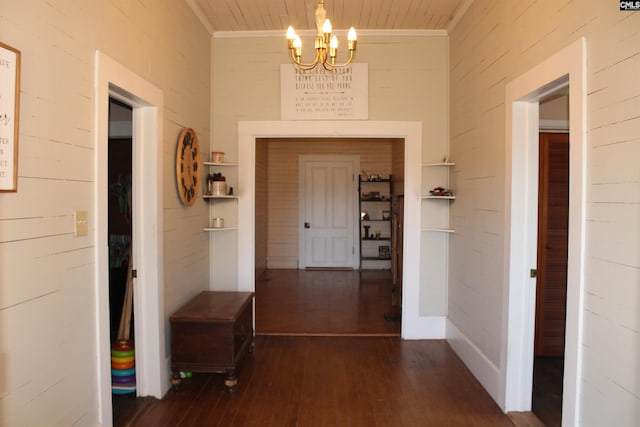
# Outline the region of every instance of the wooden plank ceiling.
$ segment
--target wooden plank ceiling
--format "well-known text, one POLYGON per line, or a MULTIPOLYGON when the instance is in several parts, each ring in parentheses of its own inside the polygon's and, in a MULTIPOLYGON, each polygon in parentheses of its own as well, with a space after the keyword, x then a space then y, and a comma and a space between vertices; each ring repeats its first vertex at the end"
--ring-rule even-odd
MULTIPOLYGON (((324 6, 334 29, 348 29, 351 25, 357 29, 388 30, 428 30, 445 29, 457 13, 463 13, 471 0, 325 0, 324 6)), ((291 24, 296 30, 315 29, 314 14, 318 0, 187 0, 194 9, 199 9, 198 14, 209 23, 210 28, 213 32, 222 31, 250 31, 285 30, 291 24)))

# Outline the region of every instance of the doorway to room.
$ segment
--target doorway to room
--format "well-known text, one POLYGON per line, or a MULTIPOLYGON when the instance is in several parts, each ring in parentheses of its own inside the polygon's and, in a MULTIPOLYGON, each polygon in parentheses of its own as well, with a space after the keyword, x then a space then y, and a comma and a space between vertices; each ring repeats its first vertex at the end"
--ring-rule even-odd
POLYGON ((569 201, 569 93, 565 88, 546 97, 539 102, 540 131, 539 140, 538 205, 538 217, 536 297, 532 405, 532 412, 549 427, 560 427, 562 416, 562 386, 564 374, 565 323, 566 315, 568 237, 569 201))
POLYGON ((584 262, 586 155, 586 40, 581 38, 508 83, 505 92, 506 120, 506 209, 505 240, 507 247, 505 262, 505 282, 503 298, 503 329, 502 354, 500 368, 499 403, 506 412, 531 411, 534 353, 535 303, 535 272, 537 261, 539 114, 539 102, 547 96, 568 87, 571 143, 569 147, 569 195, 567 253, 566 305, 562 405, 562 425, 577 425, 579 409, 578 404, 583 320, 584 262))
POLYGON ((420 252, 421 238, 421 186, 422 126, 421 122, 401 121, 251 121, 238 123, 238 163, 243 166, 238 168, 238 187, 242 189, 238 196, 238 216, 237 251, 242 260, 237 267, 238 291, 254 291, 256 278, 264 267, 256 265, 257 254, 266 247, 265 237, 256 232, 256 220, 264 217, 265 213, 258 210, 259 202, 266 195, 257 184, 264 181, 258 179, 264 172, 262 167, 256 163, 260 146, 256 143, 263 138, 371 138, 391 138, 404 140, 404 183, 395 182, 403 191, 403 228, 409 232, 403 233, 402 286, 401 336, 406 339, 415 339, 444 336, 445 318, 421 315, 420 308, 421 268, 420 252))
POLYGON ((135 350, 133 344, 135 337, 135 331, 133 319, 133 239, 132 174, 133 170, 132 159, 133 148, 132 131, 132 106, 110 97, 109 104, 108 173, 108 235, 109 257, 109 308, 111 353, 113 418, 117 425, 118 417, 136 396, 135 350))
MULTIPOLYGON (((404 190, 404 139, 394 138, 261 138, 256 141, 255 263, 256 267, 256 333, 279 333, 371 335, 400 335, 400 302, 399 291, 401 274, 393 274, 388 262, 385 267, 358 271, 359 264, 361 224, 358 206, 358 181, 361 174, 398 177, 392 195, 400 197, 404 190), (309 216, 304 214, 306 207, 303 198, 305 188, 313 193, 326 191, 321 188, 307 188, 302 168, 306 168, 306 160, 336 158, 349 158, 351 169, 349 181, 331 182, 331 190, 341 194, 346 190, 350 193, 343 203, 351 206, 332 207, 334 212, 342 212, 336 223, 349 224, 351 237, 347 245, 349 257, 335 265, 323 265, 319 268, 305 259, 304 236, 309 216), (384 318, 391 312, 396 314, 391 322, 384 318), (312 265, 314 271, 305 271, 305 267, 312 265), (302 317, 295 318, 301 311, 305 313, 302 317)), ((403 269, 400 259, 393 269, 403 269)))
POLYGON ((136 270, 140 273, 136 279, 134 296, 136 341, 135 350, 136 393, 141 396, 154 396, 160 398, 169 388, 168 368, 167 364, 164 328, 160 314, 164 312, 163 297, 163 241, 161 229, 163 221, 162 208, 162 126, 163 96, 160 90, 97 50, 95 57, 96 75, 94 104, 96 124, 95 138, 96 156, 95 204, 96 308, 96 319, 98 326, 98 337, 96 345, 99 399, 99 420, 101 425, 110 425, 112 420, 111 355, 109 305, 109 273, 108 202, 109 196, 108 173, 109 99, 113 98, 132 107, 132 240, 136 242, 132 252, 136 270), (144 192, 140 190, 144 182, 144 192))

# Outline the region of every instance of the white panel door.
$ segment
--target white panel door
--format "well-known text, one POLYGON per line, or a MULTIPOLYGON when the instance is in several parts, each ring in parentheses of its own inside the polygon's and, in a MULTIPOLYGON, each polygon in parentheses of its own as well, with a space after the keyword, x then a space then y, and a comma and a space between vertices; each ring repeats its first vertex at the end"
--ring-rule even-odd
POLYGON ((305 162, 305 176, 303 226, 301 232, 304 236, 304 260, 301 267, 353 267, 355 255, 354 244, 354 172, 353 161, 311 161, 305 162))

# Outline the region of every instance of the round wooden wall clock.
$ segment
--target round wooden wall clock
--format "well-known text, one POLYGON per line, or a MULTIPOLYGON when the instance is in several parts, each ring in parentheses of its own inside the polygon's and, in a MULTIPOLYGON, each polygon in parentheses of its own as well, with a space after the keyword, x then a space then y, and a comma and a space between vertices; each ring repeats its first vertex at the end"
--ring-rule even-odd
POLYGON ((176 156, 176 178, 179 197, 183 204, 189 206, 194 204, 198 193, 200 177, 200 151, 197 136, 193 129, 186 128, 179 134, 176 156))

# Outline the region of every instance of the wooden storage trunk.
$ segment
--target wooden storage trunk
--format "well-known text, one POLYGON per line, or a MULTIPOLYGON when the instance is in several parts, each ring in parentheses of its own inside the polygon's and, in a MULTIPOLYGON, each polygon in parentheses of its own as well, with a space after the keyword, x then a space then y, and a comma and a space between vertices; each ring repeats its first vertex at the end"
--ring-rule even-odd
POLYGON ((253 292, 225 292, 203 291, 183 306, 170 317, 171 337, 171 365, 175 384, 179 383, 179 371, 227 373, 225 384, 232 392, 237 382, 235 373, 238 363, 245 352, 252 351, 254 334, 253 325, 253 292))

